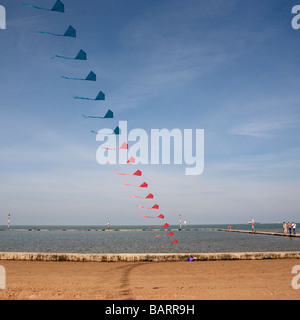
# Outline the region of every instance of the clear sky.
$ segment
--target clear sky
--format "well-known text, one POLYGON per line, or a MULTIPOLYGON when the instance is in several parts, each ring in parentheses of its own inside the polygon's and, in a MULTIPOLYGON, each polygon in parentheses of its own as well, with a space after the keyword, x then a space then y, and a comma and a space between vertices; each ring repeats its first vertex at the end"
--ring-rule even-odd
POLYGON ((178 214, 189 223, 246 223, 253 218, 260 222, 300 221, 300 157, 299 136, 300 80, 299 71, 300 31, 292 28, 292 7, 300 2, 288 0, 172 0, 63 0, 66 10, 64 14, 44 11, 22 6, 23 2, 48 8, 53 6, 55 0, 0 0, 0 4, 6 8, 6 30, 0 30, 0 225, 7 223, 7 214, 11 213, 11 224, 106 224, 108 219, 112 224, 149 224, 141 215, 146 212, 136 206, 158 203, 169 224, 178 223, 178 214), (184 171, 185 165, 100 166, 96 160, 96 151, 100 144, 90 130, 115 127, 120 120, 128 121, 128 129, 205 129, 205 165, 203 173, 197 176, 185 176, 184 171), (77 30, 77 39, 36 33, 40 30, 63 34, 70 24, 77 30), (75 56, 81 48, 88 53, 88 61, 50 59, 54 55, 75 56), (85 77, 92 69, 97 75, 97 82, 64 80, 61 76, 85 77), (95 97, 101 89, 106 95, 106 101, 95 102, 76 100, 72 96, 95 97), (115 119, 83 119, 82 114, 102 115, 109 109, 113 110, 115 119), (133 192, 143 195, 153 193, 156 197, 151 203, 128 198, 133 192), (140 183, 145 181, 150 185, 147 191, 126 188, 123 183, 140 183), (116 175, 115 171, 131 172, 137 169, 143 171, 143 177, 125 177, 116 175))

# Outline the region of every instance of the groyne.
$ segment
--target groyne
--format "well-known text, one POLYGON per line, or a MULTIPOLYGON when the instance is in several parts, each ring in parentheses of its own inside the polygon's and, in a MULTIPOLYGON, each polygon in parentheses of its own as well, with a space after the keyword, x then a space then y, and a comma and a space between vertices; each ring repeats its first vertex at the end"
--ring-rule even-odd
POLYGON ((230 260, 252 260, 275 259, 300 259, 300 252, 263 252, 219 253, 161 253, 129 254, 92 254, 70 253, 50 253, 16 252, 0 252, 0 260, 31 261, 63 261, 86 262, 156 262, 179 261, 187 261, 191 256, 196 261, 207 261, 230 260))
POLYGON ((205 230, 220 231, 231 232, 246 233, 251 234, 270 235, 276 236, 295 237, 300 237, 300 233, 292 234, 280 232, 259 231, 242 230, 230 229, 209 228, 203 228, 200 230, 205 230))

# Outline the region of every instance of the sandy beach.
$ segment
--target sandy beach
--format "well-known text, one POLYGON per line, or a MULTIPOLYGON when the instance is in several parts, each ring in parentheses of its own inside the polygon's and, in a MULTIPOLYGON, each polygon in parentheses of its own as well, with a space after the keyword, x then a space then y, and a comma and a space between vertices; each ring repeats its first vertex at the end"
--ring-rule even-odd
POLYGON ((245 300, 251 299, 266 300, 293 300, 300 299, 300 289, 296 290, 292 288, 291 282, 295 274, 290 273, 294 265, 300 265, 300 259, 273 259, 269 260, 207 261, 152 262, 80 262, 32 261, 0 261, 0 265, 6 268, 6 290, 0 290, 0 300, 72 300, 76 299, 83 300, 95 299, 106 300, 204 300, 208 299, 245 300))

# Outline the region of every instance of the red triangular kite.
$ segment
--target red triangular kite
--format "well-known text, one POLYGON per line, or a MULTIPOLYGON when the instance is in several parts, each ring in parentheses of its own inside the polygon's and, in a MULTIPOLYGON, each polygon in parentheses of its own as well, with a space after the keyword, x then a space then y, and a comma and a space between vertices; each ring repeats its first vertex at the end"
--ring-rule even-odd
POLYGON ((142 172, 139 170, 138 170, 132 174, 128 174, 124 173, 116 172, 116 174, 130 176, 142 176, 142 172))
POLYGON ((153 226, 149 226, 149 228, 169 228, 169 224, 167 223, 166 222, 163 226, 159 227, 153 226))
POLYGON ((109 148, 101 146, 101 148, 103 148, 109 150, 117 150, 128 149, 128 144, 124 142, 121 146, 120 148, 109 148))
POLYGON ((138 186, 139 185, 125 184, 123 185, 127 186, 131 186, 136 187, 147 188, 148 186, 149 185, 145 182, 142 183, 142 184, 138 186))
POLYGON ((151 194, 149 194, 145 197, 135 196, 136 195, 130 196, 130 198, 134 198, 147 199, 153 199, 154 198, 153 194, 149 193, 151 194))
POLYGON ((137 205, 137 207, 141 208, 150 209, 159 209, 159 207, 156 203, 154 206, 150 207, 146 207, 137 205))
POLYGON ((148 218, 159 218, 164 219, 164 215, 160 214, 160 215, 156 217, 152 217, 144 215, 142 215, 143 217, 148 218))
POLYGON ((166 244, 160 246, 162 247, 173 244, 177 244, 178 242, 178 240, 174 240, 173 242, 166 244))
POLYGON ((172 236, 175 234, 171 231, 172 232, 167 233, 169 234, 163 235, 156 235, 153 237, 159 237, 172 236))

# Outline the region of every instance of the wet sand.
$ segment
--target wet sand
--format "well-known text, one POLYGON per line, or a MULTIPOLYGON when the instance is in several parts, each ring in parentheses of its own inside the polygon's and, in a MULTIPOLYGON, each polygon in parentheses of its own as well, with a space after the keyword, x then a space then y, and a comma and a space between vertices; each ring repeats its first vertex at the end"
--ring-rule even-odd
POLYGON ((291 282, 295 274, 290 273, 294 265, 300 265, 300 259, 272 259, 268 260, 211 261, 153 262, 87 262, 23 261, 0 261, 0 265, 4 266, 6 271, 6 290, 0 290, 0 300, 72 300, 76 299, 83 300, 97 299, 104 300, 204 300, 210 299, 243 300, 271 300, 279 299, 290 300, 300 299, 300 289, 296 290, 292 288, 291 282))

